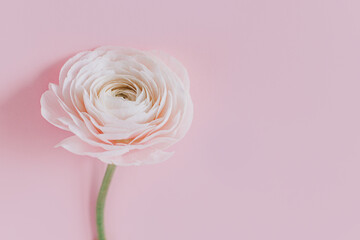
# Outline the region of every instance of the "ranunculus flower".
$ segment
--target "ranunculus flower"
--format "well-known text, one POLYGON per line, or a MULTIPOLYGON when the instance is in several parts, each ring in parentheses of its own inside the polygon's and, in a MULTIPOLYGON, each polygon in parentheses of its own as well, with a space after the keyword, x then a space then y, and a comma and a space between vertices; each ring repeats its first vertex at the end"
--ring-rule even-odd
POLYGON ((52 124, 62 129, 72 132, 75 135, 65 139, 57 145, 74 153, 95 157, 106 163, 118 165, 136 165, 156 163, 168 159, 173 153, 163 151, 183 137, 189 128, 192 120, 193 107, 189 91, 189 80, 187 72, 183 65, 174 58, 163 53, 152 51, 146 52, 133 49, 114 47, 101 47, 91 51, 81 52, 67 61, 61 70, 59 78, 59 85, 50 84, 49 89, 41 96, 41 112, 43 117, 52 124))

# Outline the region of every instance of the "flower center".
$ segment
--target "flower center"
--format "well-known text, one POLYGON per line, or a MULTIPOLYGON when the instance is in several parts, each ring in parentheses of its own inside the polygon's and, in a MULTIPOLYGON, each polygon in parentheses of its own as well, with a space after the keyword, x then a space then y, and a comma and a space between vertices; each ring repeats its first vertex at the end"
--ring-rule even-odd
POLYGON ((111 89, 111 95, 114 97, 118 98, 122 98, 125 100, 131 101, 135 101, 136 99, 136 90, 128 86, 122 86, 120 87, 115 87, 111 89))

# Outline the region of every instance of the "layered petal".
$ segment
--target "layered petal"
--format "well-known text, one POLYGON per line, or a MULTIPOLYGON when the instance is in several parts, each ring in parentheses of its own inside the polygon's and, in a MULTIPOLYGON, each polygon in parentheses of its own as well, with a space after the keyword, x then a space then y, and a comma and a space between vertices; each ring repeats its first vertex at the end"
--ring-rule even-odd
POLYGON ((75 135, 66 139, 57 145, 77 154, 95 157, 104 162, 120 165, 136 165, 158 163, 167 159, 173 154, 163 151, 182 138, 188 130, 191 124, 193 113, 193 107, 189 91, 189 79, 187 71, 180 62, 167 54, 156 51, 147 52, 136 50, 109 46, 79 53, 65 63, 60 73, 59 80, 59 86, 53 84, 49 85, 49 90, 45 92, 41 98, 41 113, 46 120, 60 128, 71 132, 75 135))

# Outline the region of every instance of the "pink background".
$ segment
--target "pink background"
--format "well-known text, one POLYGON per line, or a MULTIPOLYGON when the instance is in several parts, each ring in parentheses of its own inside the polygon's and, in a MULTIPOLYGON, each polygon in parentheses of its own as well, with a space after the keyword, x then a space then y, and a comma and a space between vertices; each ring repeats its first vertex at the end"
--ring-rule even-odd
POLYGON ((166 163, 151 166, 118 168, 109 195, 106 213, 108 240, 217 240, 221 239, 232 240, 359 240, 360 234, 360 2, 356 0, 267 0, 178 1, 158 0, 152 1, 22 0, 0 2, 0 27, 1 31, 0 60, 0 238, 10 240, 95 240, 94 204, 105 166, 99 160, 74 155, 62 149, 53 149, 54 145, 70 134, 53 127, 41 118, 39 100, 48 83, 57 81, 59 69, 67 58, 79 51, 103 45, 117 45, 148 49, 160 49, 174 55, 187 66, 192 81, 191 91, 195 107, 195 114, 192 128, 184 140, 172 148, 177 154, 166 163))

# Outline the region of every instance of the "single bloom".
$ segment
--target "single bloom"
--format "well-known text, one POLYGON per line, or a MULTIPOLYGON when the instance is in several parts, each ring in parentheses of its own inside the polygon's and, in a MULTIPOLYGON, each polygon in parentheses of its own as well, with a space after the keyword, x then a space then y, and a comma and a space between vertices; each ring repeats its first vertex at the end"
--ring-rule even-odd
POLYGON ((49 88, 41 97, 41 115, 52 124, 62 129, 72 132, 74 135, 65 139, 57 145, 62 147, 76 154, 95 157, 106 163, 120 165, 136 165, 158 163, 167 159, 173 154, 164 150, 182 138, 186 133, 191 125, 193 114, 193 106, 189 91, 189 79, 187 71, 182 64, 173 57, 157 51, 145 51, 109 46, 111 47, 101 47, 91 51, 80 52, 65 63, 60 72, 58 85, 50 83, 49 88))

